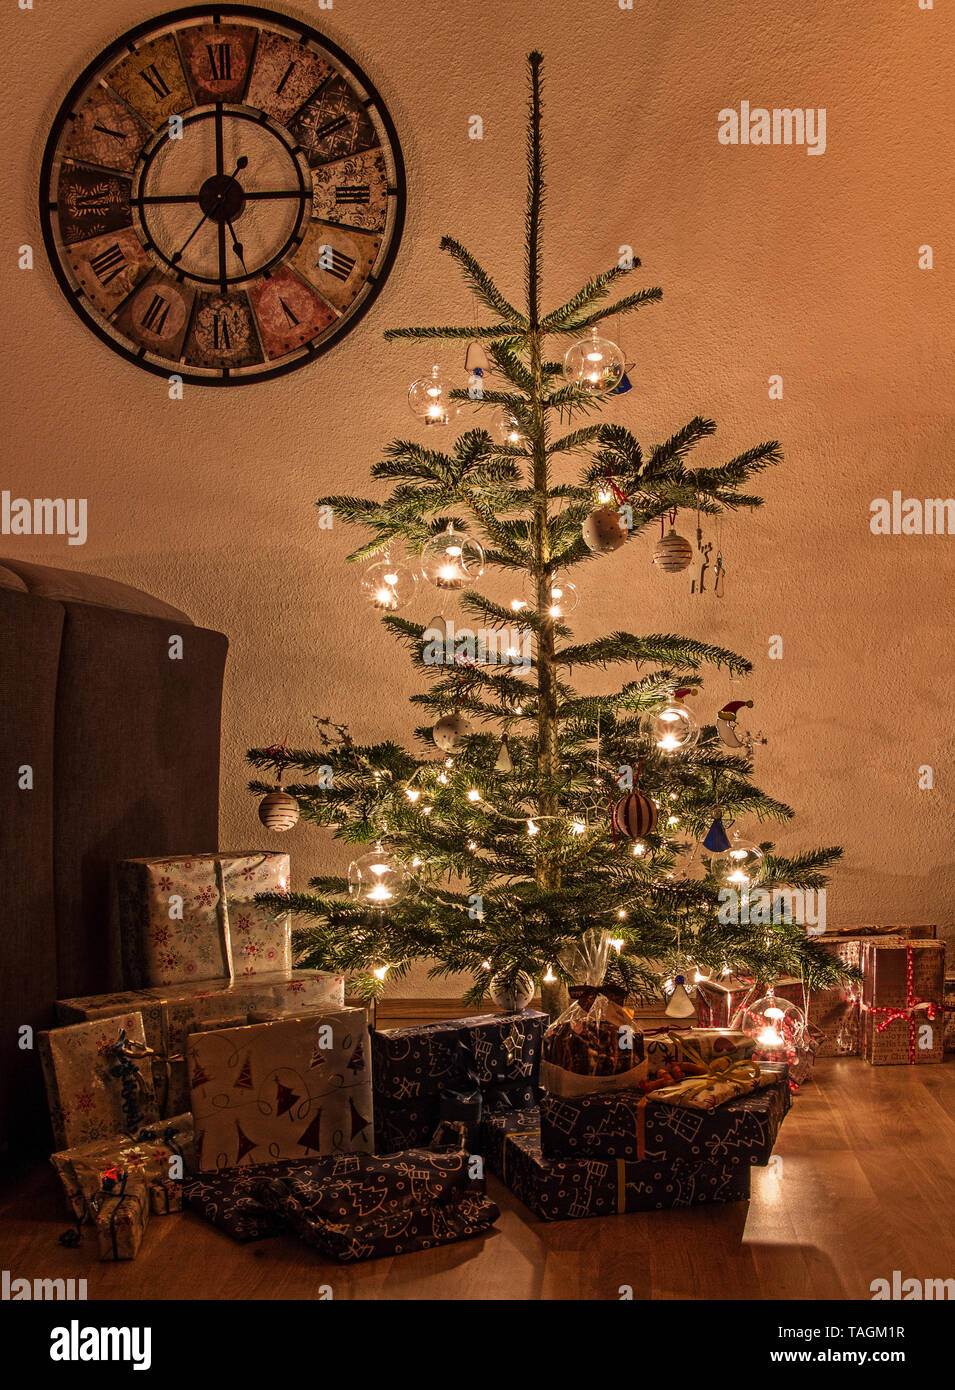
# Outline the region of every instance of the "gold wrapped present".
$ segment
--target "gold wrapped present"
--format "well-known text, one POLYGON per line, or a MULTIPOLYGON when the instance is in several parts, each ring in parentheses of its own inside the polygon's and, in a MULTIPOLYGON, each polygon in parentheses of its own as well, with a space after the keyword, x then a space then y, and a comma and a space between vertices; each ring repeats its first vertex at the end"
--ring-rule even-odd
POLYGON ((150 1049, 146 1043, 141 1012, 133 1010, 77 1025, 53 1029, 38 1035, 38 1048, 46 1086, 55 1141, 59 1149, 135 1131, 158 1118, 150 1049))
POLYGON ((145 1181, 141 1174, 127 1172, 107 1179, 103 1190, 96 1199, 95 1227, 101 1260, 133 1260, 136 1256, 143 1241, 149 1213, 145 1181))
POLYGON ((136 1137, 118 1136, 93 1142, 53 1154, 51 1161, 59 1176, 77 1222, 91 1220, 93 1199, 101 1192, 103 1176, 110 1171, 141 1173, 147 1183, 172 1178, 178 1173, 189 1174, 195 1170, 192 1114, 185 1113, 143 1128, 136 1137))

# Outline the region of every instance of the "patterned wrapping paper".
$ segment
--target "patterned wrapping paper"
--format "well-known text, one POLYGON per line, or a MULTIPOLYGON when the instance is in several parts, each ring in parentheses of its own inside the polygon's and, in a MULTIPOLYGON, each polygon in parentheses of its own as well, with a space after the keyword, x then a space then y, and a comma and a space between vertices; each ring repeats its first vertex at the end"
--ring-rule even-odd
POLYGON ((484 1194, 483 1183, 470 1179, 470 1155, 464 1151, 442 1154, 419 1149, 382 1158, 354 1155, 326 1160, 307 1171, 261 1179, 255 1191, 260 1201, 307 1243, 314 1246, 324 1255, 343 1263, 430 1248, 483 1234, 499 1217, 499 1208, 484 1194))
POLYGON ((97 1141, 52 1154, 51 1161, 59 1177, 74 1215, 78 1222, 91 1219, 91 1207, 94 1196, 101 1190, 103 1176, 109 1169, 142 1173, 147 1183, 167 1178, 170 1173, 170 1159, 181 1156, 184 1173, 193 1172, 195 1165, 192 1114, 185 1113, 143 1128, 136 1137, 122 1136, 97 1141))
POLYGON ((777 1079, 764 1089, 728 1102, 709 1112, 687 1110, 659 1102, 652 1094, 644 1098, 638 1092, 593 1095, 572 1099, 545 1095, 540 1102, 541 1150, 546 1158, 596 1157, 635 1160, 642 1157, 654 1163, 695 1164, 732 1158, 754 1165, 767 1164, 781 1124, 792 1103, 784 1064, 776 1072, 777 1079))
POLYGON ((315 1165, 315 1159, 296 1159, 260 1164, 253 1167, 233 1167, 200 1174, 185 1181, 183 1185, 183 1197, 185 1205, 198 1213, 237 1242, 243 1243, 275 1235, 284 1228, 279 1215, 267 1208, 256 1194, 263 1179, 310 1171, 315 1165))
POLYGON ((147 1054, 142 1014, 134 1009, 121 1013, 112 1010, 104 1018, 38 1033, 37 1042, 47 1093, 55 1142, 60 1149, 136 1130, 158 1118, 151 1060, 147 1054))
POLYGON ((144 1237, 150 1211, 145 1180, 140 1173, 124 1173, 111 1192, 102 1191, 97 1197, 95 1205, 95 1224, 100 1260, 133 1260, 138 1253, 144 1237))
POLYGON ((367 1017, 363 1009, 345 1009, 325 1014, 193 1034, 187 1043, 198 1169, 205 1170, 330 1153, 372 1151, 373 1121, 367 1017))
POLYGON ((173 1214, 181 1212, 183 1207, 183 1199, 182 1182, 167 1179, 149 1184, 149 1196, 150 1210, 152 1214, 163 1215, 173 1214))
POLYGON ((116 864, 124 979, 131 988, 155 987, 214 978, 239 978, 263 972, 288 971, 291 967, 290 916, 286 914, 276 917, 253 901, 257 893, 290 891, 289 854, 253 851, 125 860, 116 864))
POLYGON ((914 940, 894 942, 866 941, 863 948, 862 1051, 863 1059, 872 1065, 915 1064, 935 1064, 944 1061, 944 995, 945 945, 934 940, 914 940))
POLYGON ((344 976, 315 970, 296 970, 268 975, 264 973, 235 981, 217 980, 199 982, 166 990, 158 988, 56 1001, 57 1020, 64 1024, 110 1016, 122 1010, 136 1009, 141 1013, 146 1041, 155 1054, 152 1060, 154 1087, 162 1116, 176 1115, 190 1108, 190 1088, 185 1056, 187 1035, 211 1025, 223 1027, 246 1021, 253 1010, 269 1010, 280 1016, 295 1016, 309 1009, 338 1009, 344 1007, 344 976))
POLYGON ((718 1057, 742 1061, 751 1059, 756 1049, 755 1041, 742 1032, 728 1028, 692 1028, 671 1034, 676 1049, 677 1059, 699 1055, 706 1064, 718 1057))
POLYGON ((372 1032, 376 1151, 388 1154, 429 1144, 441 1117, 441 1092, 480 1090, 485 1113, 533 1104, 537 1101, 542 1038, 549 1021, 547 1014, 531 1009, 509 1014, 482 1015, 433 1024, 372 1032))
POLYGON ((486 1117, 483 1126, 483 1145, 488 1168, 508 1186, 515 1196, 544 1220, 561 1220, 746 1200, 749 1195, 751 1165, 737 1154, 695 1163, 660 1162, 591 1157, 545 1158, 541 1149, 540 1117, 537 1108, 486 1117))

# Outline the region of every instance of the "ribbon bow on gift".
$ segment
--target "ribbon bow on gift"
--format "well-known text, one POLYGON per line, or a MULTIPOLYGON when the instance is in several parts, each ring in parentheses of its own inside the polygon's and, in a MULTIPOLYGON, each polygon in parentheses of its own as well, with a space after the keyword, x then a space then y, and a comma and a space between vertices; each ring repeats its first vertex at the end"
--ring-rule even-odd
POLYGON ((863 1005, 873 1015, 885 1015, 883 1021, 876 1025, 876 1031, 882 1033, 895 1021, 907 1021, 909 1029, 909 1064, 915 1065, 916 1043, 916 1014, 923 1009, 928 1019, 934 1021, 937 1011, 936 1005, 930 1001, 917 997, 914 992, 914 970, 913 947, 906 946, 906 997, 904 1006, 874 1006, 870 1004, 863 1005))
POLYGON ((761 1068, 754 1062, 718 1056, 708 1062, 704 1060, 700 1051, 687 1041, 680 1043, 684 1058, 702 1071, 673 1086, 654 1092, 654 1098, 664 1100, 674 1100, 678 1097, 692 1099, 719 1084, 729 1084, 739 1095, 751 1089, 761 1078, 761 1068))
POLYGON ((125 1029, 120 1029, 116 1041, 105 1048, 105 1055, 111 1059, 108 1075, 120 1079, 122 1103, 128 1131, 132 1133, 146 1118, 140 1104, 140 1098, 146 1090, 146 1084, 136 1060, 152 1055, 153 1050, 145 1044, 128 1037, 125 1029))

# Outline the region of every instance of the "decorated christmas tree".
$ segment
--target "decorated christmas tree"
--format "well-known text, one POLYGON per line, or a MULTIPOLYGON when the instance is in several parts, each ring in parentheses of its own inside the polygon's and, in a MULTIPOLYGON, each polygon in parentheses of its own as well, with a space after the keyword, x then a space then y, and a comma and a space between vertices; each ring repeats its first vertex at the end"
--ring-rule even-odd
POLYGON ((541 57, 530 54, 523 303, 513 305, 461 243, 442 240, 490 323, 390 329, 388 339, 468 344, 467 375, 451 390, 436 369, 412 387, 410 404, 428 425, 428 444, 402 439, 389 444, 371 477, 392 490, 379 500, 329 495, 317 504, 370 534, 349 558, 365 565, 364 589, 427 688, 410 698, 422 716, 413 751, 394 742, 363 744, 341 723, 318 719, 318 749, 257 748, 248 757, 273 778, 250 786, 268 797, 262 817, 277 829, 301 815, 357 848, 349 876, 313 878, 309 891, 275 900, 296 913, 301 963, 351 972, 354 990, 370 998, 417 961, 431 960, 433 973, 469 975, 468 1001, 512 999, 540 984, 546 1006, 558 1009, 583 957, 609 958, 621 985, 644 998, 733 970, 767 982, 787 972, 821 985, 846 972, 801 926, 794 890, 820 889, 841 851, 829 847, 783 857, 771 844, 730 839, 734 822, 787 821, 794 812, 754 784, 751 740, 738 736, 735 700, 709 725, 690 713, 710 668, 744 677, 752 668, 744 656, 672 633, 637 635, 621 629, 577 645, 567 623, 578 566, 598 585, 600 558, 670 519, 653 558, 664 575, 685 570, 695 552, 671 525, 681 510, 699 520, 762 505, 752 480, 783 457, 777 442, 761 443, 722 463, 698 464, 690 455, 716 431, 713 421, 694 417, 664 442, 645 449, 628 428, 592 419, 611 398, 630 389, 623 354, 599 329, 661 299, 656 287, 616 296, 620 284, 640 266, 636 258, 600 272, 559 308, 542 304, 544 161, 541 139, 541 57), (574 671, 630 666, 627 679, 605 694, 577 693, 574 671), (496 603, 480 587, 493 570, 507 575, 523 599, 496 603), (471 424, 448 448, 440 447, 455 418, 471 424), (409 597, 421 620, 398 613, 409 597))

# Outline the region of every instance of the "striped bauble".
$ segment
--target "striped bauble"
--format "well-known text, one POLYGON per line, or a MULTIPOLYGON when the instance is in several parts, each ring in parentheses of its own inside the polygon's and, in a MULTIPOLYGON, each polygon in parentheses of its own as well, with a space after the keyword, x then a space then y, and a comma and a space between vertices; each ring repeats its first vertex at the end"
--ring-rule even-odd
POLYGON ((638 790, 633 790, 614 804, 611 813, 612 828, 618 833, 630 839, 637 839, 653 831, 657 822, 658 814, 658 807, 652 800, 638 790))
POLYGON ((259 819, 266 828, 274 832, 284 832, 289 830, 297 823, 300 813, 299 805, 294 797, 280 789, 266 795, 260 803, 258 809, 259 819))
POLYGON ((672 529, 659 541, 653 552, 653 563, 666 572, 674 572, 684 570, 692 562, 693 552, 691 544, 684 538, 680 536, 672 529))

